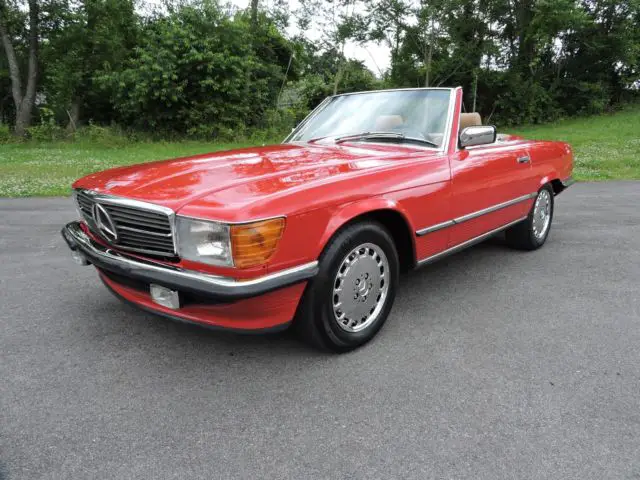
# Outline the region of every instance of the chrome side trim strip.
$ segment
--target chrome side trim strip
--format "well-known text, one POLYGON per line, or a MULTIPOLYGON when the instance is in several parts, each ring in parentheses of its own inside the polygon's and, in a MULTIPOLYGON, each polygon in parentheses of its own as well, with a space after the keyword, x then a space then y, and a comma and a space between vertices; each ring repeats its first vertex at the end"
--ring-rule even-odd
POLYGON ((471 220, 486 214, 488 214, 528 200, 533 198, 537 196, 537 192, 528 194, 481 210, 456 218, 453 220, 456 224, 471 220))
POLYGON ((486 208, 460 217, 415 231, 417 236, 421 236, 468 221, 476 218, 508 207, 533 198, 537 197, 537 192, 535 192, 498 204, 486 208))
POLYGON ((71 222, 62 229, 62 235, 71 250, 76 250, 85 255, 88 261, 98 268, 150 283, 156 283, 177 289, 195 292, 208 296, 225 300, 231 300, 255 296, 311 278, 318 272, 318 261, 313 261, 267 275, 245 280, 207 274, 147 260, 143 260, 130 257, 94 242, 81 228, 79 222, 71 222))
POLYGON ((421 267, 436 261, 449 255, 456 253, 474 245, 490 237, 495 234, 508 228, 526 219, 527 215, 509 223, 466 241, 429 257, 427 257, 417 262, 416 267, 421 267))
POLYGON ((455 225, 455 221, 454 220, 450 220, 416 231, 416 236, 421 236, 455 225))

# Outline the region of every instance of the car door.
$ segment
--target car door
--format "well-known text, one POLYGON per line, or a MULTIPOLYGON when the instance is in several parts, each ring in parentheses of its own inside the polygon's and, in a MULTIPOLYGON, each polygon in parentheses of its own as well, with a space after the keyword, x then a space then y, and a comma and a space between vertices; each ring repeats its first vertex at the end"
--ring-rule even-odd
POLYGON ((507 142, 466 148, 454 152, 450 158, 452 184, 451 208, 454 224, 450 230, 449 241, 450 247, 466 242, 492 230, 497 229, 526 216, 532 202, 530 182, 531 176, 531 167, 530 156, 525 146, 516 142, 507 142))

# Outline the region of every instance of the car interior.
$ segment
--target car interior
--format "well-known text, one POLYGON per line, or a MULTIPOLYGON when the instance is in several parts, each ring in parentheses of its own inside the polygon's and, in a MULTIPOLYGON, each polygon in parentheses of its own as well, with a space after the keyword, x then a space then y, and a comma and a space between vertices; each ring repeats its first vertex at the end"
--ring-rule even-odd
MULTIPOLYGON (((374 130, 383 132, 390 131, 402 131, 407 127, 407 123, 403 116, 398 114, 389 114, 385 115, 380 115, 376 117, 374 125, 374 130)), ((465 128, 483 125, 481 115, 477 112, 471 112, 469 113, 461 113, 460 118, 459 132, 462 132, 465 128)), ((429 133, 427 128, 427 133, 424 134, 423 137, 439 145, 442 143, 442 134, 429 133)), ((498 142, 503 141, 503 136, 499 134, 496 140, 498 142)))

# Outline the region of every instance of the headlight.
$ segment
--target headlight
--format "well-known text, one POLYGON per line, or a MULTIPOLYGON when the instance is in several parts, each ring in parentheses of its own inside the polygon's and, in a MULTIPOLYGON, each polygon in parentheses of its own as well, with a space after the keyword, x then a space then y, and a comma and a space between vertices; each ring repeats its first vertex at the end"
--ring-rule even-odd
POLYGON ((246 268, 265 264, 274 254, 284 229, 285 222, 284 218, 278 218, 243 224, 228 225, 223 223, 192 219, 178 216, 176 222, 179 255, 185 259, 221 266, 234 266, 240 268, 246 268))
POLYGON ((221 223, 198 220, 177 216, 176 223, 179 255, 184 259, 220 266, 233 266, 231 247, 229 232, 229 226, 221 223))

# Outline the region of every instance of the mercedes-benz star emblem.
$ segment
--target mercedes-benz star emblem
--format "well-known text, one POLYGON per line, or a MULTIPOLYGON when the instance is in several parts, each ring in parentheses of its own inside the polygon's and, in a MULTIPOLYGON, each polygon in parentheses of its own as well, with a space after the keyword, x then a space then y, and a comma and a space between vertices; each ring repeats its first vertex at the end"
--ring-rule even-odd
POLYGON ((116 227, 111 217, 106 209, 98 203, 95 203, 92 210, 93 218, 97 228, 107 241, 115 242, 118 240, 118 235, 116 227))

